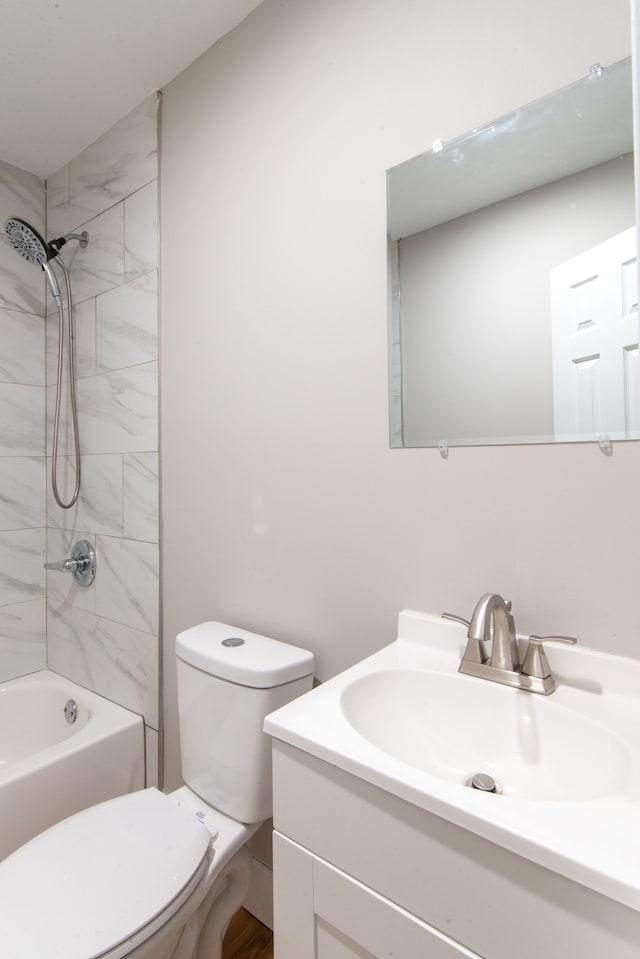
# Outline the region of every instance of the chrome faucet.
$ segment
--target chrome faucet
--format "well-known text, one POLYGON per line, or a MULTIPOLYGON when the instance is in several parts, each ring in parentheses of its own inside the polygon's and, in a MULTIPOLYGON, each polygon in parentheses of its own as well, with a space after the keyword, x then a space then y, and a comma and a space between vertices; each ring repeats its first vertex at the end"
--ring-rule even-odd
POLYGON ((443 613, 442 617, 465 625, 468 630, 468 639, 466 648, 459 666, 459 672, 496 682, 547 695, 554 691, 556 684, 543 648, 543 642, 557 642, 572 646, 577 642, 576 638, 563 636, 530 636, 522 666, 520 662, 514 621, 511 611, 512 602, 506 602, 499 594, 485 593, 476 605, 470 622, 454 614, 443 613), (486 642, 492 643, 490 656, 485 647, 486 642))

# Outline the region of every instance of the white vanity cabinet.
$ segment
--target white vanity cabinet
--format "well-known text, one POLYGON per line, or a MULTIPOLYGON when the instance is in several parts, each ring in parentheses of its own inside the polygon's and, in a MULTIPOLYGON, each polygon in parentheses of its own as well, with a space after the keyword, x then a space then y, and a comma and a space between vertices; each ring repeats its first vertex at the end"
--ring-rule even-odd
POLYGON ((457 944, 402 908, 275 831, 274 836, 274 863, 276 879, 275 918, 277 959, 387 959, 391 956, 395 959, 458 959, 477 955, 457 944))
POLYGON ((273 739, 274 804, 274 913, 275 959, 455 959, 478 956, 489 959, 562 959, 566 957, 640 959, 640 913, 408 802, 298 748, 273 739))

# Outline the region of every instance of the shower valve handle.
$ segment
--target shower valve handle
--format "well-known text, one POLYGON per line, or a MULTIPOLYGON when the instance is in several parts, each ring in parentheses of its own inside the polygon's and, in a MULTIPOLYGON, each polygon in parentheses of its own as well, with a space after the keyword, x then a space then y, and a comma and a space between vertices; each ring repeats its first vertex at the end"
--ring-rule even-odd
POLYGON ((79 566, 78 560, 69 558, 69 559, 52 562, 44 564, 44 568, 63 572, 76 572, 79 566))
POLYGON ((95 550, 90 542, 86 540, 81 540, 75 543, 71 551, 71 557, 60 561, 45 563, 44 568, 62 572, 71 572, 78 586, 89 587, 93 582, 96 575, 96 555, 95 550))

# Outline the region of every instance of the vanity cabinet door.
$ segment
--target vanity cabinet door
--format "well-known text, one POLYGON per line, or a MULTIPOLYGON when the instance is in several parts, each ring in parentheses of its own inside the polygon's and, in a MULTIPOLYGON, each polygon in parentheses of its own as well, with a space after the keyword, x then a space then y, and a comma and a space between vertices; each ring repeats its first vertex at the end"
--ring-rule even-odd
POLYGON ((275 959, 390 959, 473 959, 477 956, 395 904, 279 834, 274 833, 274 927, 275 959))
POLYGON ((313 876, 314 856, 302 847, 274 831, 273 836, 273 859, 274 959, 314 959, 316 954, 315 935, 313 876))

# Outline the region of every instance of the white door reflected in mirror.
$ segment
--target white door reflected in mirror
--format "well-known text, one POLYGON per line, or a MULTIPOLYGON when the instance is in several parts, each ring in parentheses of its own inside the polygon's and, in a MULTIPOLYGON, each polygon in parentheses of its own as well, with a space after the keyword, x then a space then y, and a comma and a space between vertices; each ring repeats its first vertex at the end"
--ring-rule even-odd
POLYGON ((557 439, 581 437, 590 439, 599 434, 606 434, 613 440, 638 438, 638 297, 636 243, 636 230, 631 228, 560 265, 551 271, 551 309, 553 356, 554 426, 557 439))

